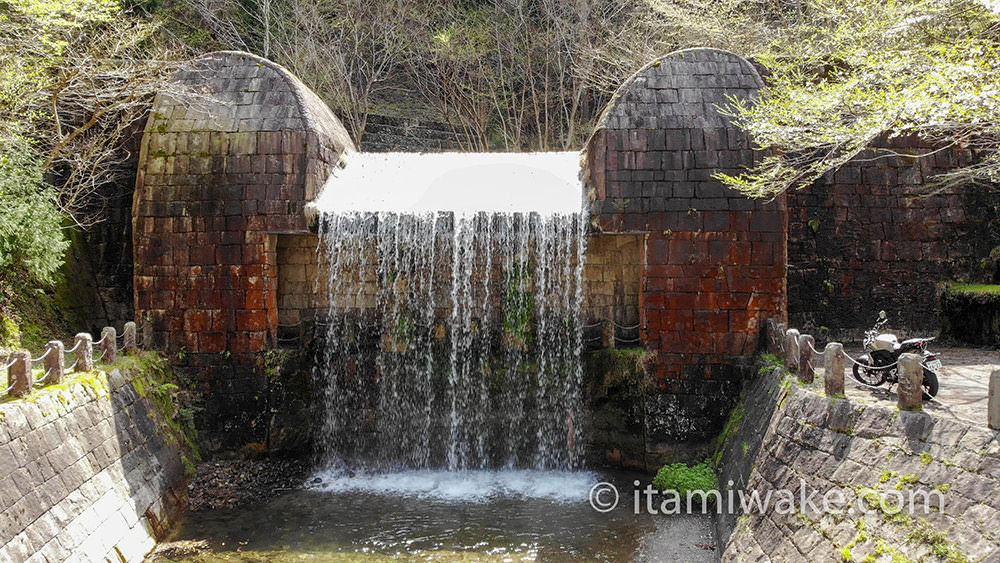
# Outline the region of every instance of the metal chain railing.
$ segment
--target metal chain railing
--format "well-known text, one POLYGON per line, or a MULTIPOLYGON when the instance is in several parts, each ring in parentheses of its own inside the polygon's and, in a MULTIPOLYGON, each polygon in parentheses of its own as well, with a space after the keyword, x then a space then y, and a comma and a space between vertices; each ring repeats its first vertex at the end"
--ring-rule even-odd
MULTIPOLYGON (((812 377, 819 375, 815 358, 820 357, 825 358, 823 379, 825 389, 836 396, 842 396, 844 392, 844 380, 849 367, 853 366, 856 373, 858 368, 874 371, 899 371, 899 379, 906 378, 922 388, 919 393, 910 387, 904 394, 902 387, 896 393, 899 408, 907 409, 918 408, 921 403, 931 403, 944 409, 954 418, 974 425, 983 423, 964 418, 954 411, 955 407, 937 396, 928 397, 923 392, 926 387, 915 382, 922 381, 925 370, 936 374, 939 372, 917 357, 907 360, 901 356, 891 363, 884 365, 875 365, 870 358, 860 357, 856 358, 847 353, 839 343, 828 343, 824 350, 817 349, 813 337, 779 325, 775 319, 767 322, 769 349, 793 364, 800 364, 799 376, 801 381, 807 384, 812 381, 812 377), (790 348, 799 350, 793 359, 790 354, 790 348), (826 352, 832 351, 836 355, 832 356, 826 352)), ((867 383, 860 377, 855 377, 856 384, 873 389, 882 386, 867 383)), ((991 384, 987 399, 992 403, 998 400, 991 384)), ((991 428, 999 427, 992 417, 987 421, 991 428)))
POLYGON ((48 347, 44 353, 40 356, 37 358, 32 358, 31 361, 33 363, 38 362, 43 360, 51 353, 53 349, 52 347, 48 347))
MULTIPOLYGON (((75 338, 75 344, 67 350, 61 341, 51 341, 39 356, 34 357, 28 352, 23 351, 18 353, 7 363, 0 367, 0 371, 6 371, 8 385, 0 395, 5 397, 20 386, 18 394, 27 392, 30 388, 60 381, 64 371, 72 371, 81 365, 88 366, 95 362, 105 360, 112 363, 116 361, 117 353, 132 348, 138 348, 138 335, 140 331, 136 323, 129 322, 125 324, 125 329, 119 334, 112 328, 106 328, 99 340, 93 341, 89 334, 83 333, 75 338), (65 354, 76 354, 76 360, 67 367, 63 357, 57 360, 50 357, 56 349, 61 357, 65 354), (30 368, 32 364, 45 361, 45 371, 36 380, 30 368), (100 352, 95 355, 92 350, 92 346, 101 346, 100 352), (53 380, 53 373, 58 374, 53 380)), ((144 322, 142 327, 146 327, 148 323, 144 322)))
POLYGON ((51 369, 46 370, 41 377, 33 382, 33 384, 37 386, 38 385, 45 381, 51 374, 53 369, 49 368, 51 369))
POLYGON ((812 341, 807 341, 807 342, 814 355, 818 356, 822 356, 825 354, 825 350, 823 351, 818 351, 813 345, 812 341))
MULTIPOLYGON (((600 327, 609 326, 622 331, 629 331, 636 330, 641 328, 641 324, 637 323, 632 325, 624 325, 608 319, 600 319, 595 322, 581 325, 581 329, 586 330, 600 327)), ((631 338, 627 338, 616 333, 609 337, 616 344, 632 344, 641 343, 642 339, 638 336, 631 338)), ((605 335, 597 335, 599 336, 587 337, 582 339, 583 344, 589 344, 604 341, 605 335)))

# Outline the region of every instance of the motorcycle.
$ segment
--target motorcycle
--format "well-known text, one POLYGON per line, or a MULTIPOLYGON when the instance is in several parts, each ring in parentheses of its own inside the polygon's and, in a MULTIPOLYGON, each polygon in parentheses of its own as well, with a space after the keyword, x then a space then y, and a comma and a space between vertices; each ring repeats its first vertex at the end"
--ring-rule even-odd
POLYGON ((898 367, 896 363, 902 353, 915 353, 923 356, 923 377, 922 388, 924 401, 935 397, 939 388, 937 373, 942 368, 942 363, 935 355, 926 349, 927 344, 935 338, 912 338, 900 342, 896 336, 890 333, 881 333, 880 329, 889 321, 884 310, 879 312, 879 317, 872 329, 866 331, 864 342, 865 354, 858 358, 853 368, 853 374, 856 380, 866 385, 875 387, 887 382, 891 385, 898 383, 899 379, 898 367))

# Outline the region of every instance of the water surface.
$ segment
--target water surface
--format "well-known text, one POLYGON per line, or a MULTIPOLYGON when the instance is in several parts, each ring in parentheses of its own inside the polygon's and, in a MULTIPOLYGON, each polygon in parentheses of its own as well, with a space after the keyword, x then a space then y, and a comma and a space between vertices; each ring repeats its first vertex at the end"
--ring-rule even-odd
MULTIPOLYGON (((208 540, 213 553, 172 559, 159 558, 153 560, 209 563, 228 562, 512 562, 523 561, 586 562, 673 561, 656 555, 671 553, 680 540, 661 535, 670 527, 668 518, 633 514, 630 493, 635 475, 581 472, 483 471, 454 472, 416 471, 387 475, 328 480, 316 488, 288 492, 261 506, 217 510, 189 514, 179 533, 179 539, 208 540), (623 493, 619 507, 608 513, 599 513, 590 506, 587 492, 594 483, 611 478, 623 493), (654 546, 645 537, 657 538, 654 546)), ((707 562, 716 558, 713 550, 695 548, 707 562)), ((700 516, 702 525, 711 521, 700 516)))

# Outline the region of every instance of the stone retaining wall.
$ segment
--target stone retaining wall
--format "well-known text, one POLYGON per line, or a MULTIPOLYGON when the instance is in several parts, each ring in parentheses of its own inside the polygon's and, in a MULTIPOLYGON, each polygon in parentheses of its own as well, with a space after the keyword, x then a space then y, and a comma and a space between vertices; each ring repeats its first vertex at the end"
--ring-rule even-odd
POLYGON ((934 176, 967 163, 976 156, 965 149, 937 150, 914 137, 904 137, 863 152, 856 159, 807 188, 789 193, 788 290, 789 323, 817 333, 824 326, 839 338, 858 337, 873 322, 880 308, 889 312, 893 329, 934 333, 939 327, 938 283, 946 281, 988 281, 983 262, 993 248, 1000 247, 1000 191, 994 186, 961 185, 942 189, 929 185, 934 176))
POLYGON ((186 502, 186 484, 179 448, 164 439, 152 401, 141 396, 122 370, 114 369, 109 374, 97 373, 69 378, 67 383, 42 389, 23 399, 0 403, 0 547, 3 561, 34 563, 70 561, 140 561, 164 534, 186 502))
POLYGON ((368 115, 366 123, 365 132, 360 148, 366 152, 440 152, 451 151, 460 152, 472 150, 474 144, 467 134, 445 123, 435 122, 413 117, 407 118, 377 115, 368 115))
POLYGON ((740 428, 730 436, 722 461, 722 486, 730 480, 762 495, 782 489, 795 493, 797 510, 783 514, 775 510, 719 519, 719 536, 724 561, 1000 561, 1000 431, 935 417, 920 411, 904 411, 837 398, 828 398, 795 383, 777 384, 780 370, 762 377, 750 387, 740 428), (888 499, 885 508, 862 501, 862 508, 839 514, 818 513, 799 503, 802 484, 806 491, 817 491, 816 505, 827 491, 838 488, 844 495, 846 506, 855 506, 859 496, 888 499), (907 500, 912 492, 941 495, 944 510, 891 513, 897 493, 907 500))

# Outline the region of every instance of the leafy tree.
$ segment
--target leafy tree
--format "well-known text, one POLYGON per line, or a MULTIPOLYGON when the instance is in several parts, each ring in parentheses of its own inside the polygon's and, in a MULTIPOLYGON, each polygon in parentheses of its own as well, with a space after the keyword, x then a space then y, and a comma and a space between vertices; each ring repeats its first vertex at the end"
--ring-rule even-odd
POLYGON ((719 177, 741 191, 756 196, 769 196, 788 189, 804 187, 854 158, 886 137, 915 135, 942 149, 959 146, 977 151, 981 158, 936 179, 941 184, 1000 181, 1000 15, 997 8, 966 0, 893 0, 878 3, 859 0, 809 0, 802 2, 801 21, 784 32, 773 36, 772 42, 753 54, 772 71, 761 101, 735 103, 734 114, 761 147, 771 152, 758 166, 740 175, 719 177))
POLYGON ((148 108, 152 93, 160 88, 169 74, 170 63, 163 62, 166 50, 152 40, 158 25, 130 14, 115 0, 8 0, 0 5, 0 200, 4 209, 0 222, 0 267, 14 267, 36 282, 50 284, 68 246, 62 229, 66 223, 85 227, 101 219, 104 202, 133 171, 127 167, 130 157, 126 141, 137 133, 136 125, 148 108))
POLYGON ((55 272, 60 267, 68 242, 61 229, 62 217, 56 206, 54 190, 42 182, 42 166, 39 160, 31 156, 31 151, 25 140, 0 136, 0 209, 4 209, 0 216, 0 270, 15 268, 22 270, 35 279, 45 283, 51 283, 55 272))

